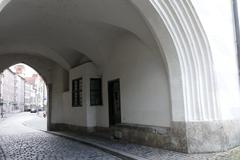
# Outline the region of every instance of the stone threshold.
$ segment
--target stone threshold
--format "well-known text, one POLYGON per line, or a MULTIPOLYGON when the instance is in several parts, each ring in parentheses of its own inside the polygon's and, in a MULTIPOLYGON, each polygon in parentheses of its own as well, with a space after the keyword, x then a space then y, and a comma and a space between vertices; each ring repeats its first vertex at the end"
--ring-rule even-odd
POLYGON ((84 144, 88 145, 101 150, 105 152, 120 158, 124 160, 148 160, 148 159, 137 156, 123 151, 111 148, 98 143, 92 142, 83 138, 78 137, 62 133, 58 132, 50 131, 41 130, 41 131, 54 135, 58 136, 72 140, 77 141, 84 144))

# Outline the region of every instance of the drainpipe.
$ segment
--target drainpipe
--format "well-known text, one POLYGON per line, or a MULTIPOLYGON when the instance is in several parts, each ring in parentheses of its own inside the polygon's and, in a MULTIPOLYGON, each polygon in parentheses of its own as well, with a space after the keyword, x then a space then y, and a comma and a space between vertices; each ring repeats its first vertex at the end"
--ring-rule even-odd
POLYGON ((234 19, 235 27, 236 40, 237 48, 238 65, 239 75, 240 77, 240 33, 239 22, 238 7, 238 3, 237 1, 239 0, 232 0, 233 10, 234 19))

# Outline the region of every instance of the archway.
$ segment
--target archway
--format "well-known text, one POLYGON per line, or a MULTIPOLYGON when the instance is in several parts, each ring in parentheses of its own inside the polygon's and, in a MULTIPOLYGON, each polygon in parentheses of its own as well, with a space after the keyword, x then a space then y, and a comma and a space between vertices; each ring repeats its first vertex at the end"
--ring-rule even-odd
MULTIPOLYGON (((15 50, 42 50, 41 54, 44 53, 57 61, 68 69, 75 65, 71 64, 72 60, 68 59, 67 52, 71 52, 71 57, 77 57, 75 52, 83 53, 102 68, 112 50, 114 39, 120 35, 129 32, 137 37, 150 48, 156 50, 164 58, 169 78, 171 91, 172 113, 172 121, 212 120, 221 118, 220 112, 216 100, 215 89, 215 78, 213 73, 212 58, 209 44, 203 29, 191 2, 189 1, 179 2, 157 1, 159 0, 144 1, 132 0, 123 2, 106 0, 105 4, 93 1, 64 2, 64 7, 60 6, 56 1, 49 2, 45 1, 28 3, 31 7, 21 10, 21 2, 11 1, 2 11, 4 20, 8 20, 7 13, 16 15, 15 19, 22 18, 22 23, 17 28, 21 29, 23 24, 29 32, 24 35, 20 31, 17 39, 15 34, 14 42, 6 42, 2 47, 2 53, 11 52, 15 50), (32 18, 30 12, 30 8, 34 8, 38 18, 32 18), (118 10, 103 10, 106 8, 118 8, 118 10), (129 21, 123 20, 125 13, 128 17, 129 21), (37 44, 46 44, 43 48, 37 44), (44 21, 39 17, 47 17, 44 21), (89 34, 94 32, 94 38, 89 34), (74 33, 78 27, 78 34, 74 33), (65 15, 63 10, 68 11, 65 15), (30 35, 34 32, 35 36, 30 35), (52 36, 46 36, 47 33, 52 36), (74 8, 71 4, 75 4, 74 8), (67 21, 72 23, 65 23, 67 21), (48 26, 45 25, 47 21, 48 26), (124 12, 119 11, 124 10, 124 12)), ((16 29, 10 26, 5 29, 14 31, 16 29)), ((10 21, 15 21, 12 17, 10 21)))
MULTIPOLYGON (((30 124, 30 127, 36 127, 38 129, 47 130, 47 114, 49 102, 48 99, 48 89, 45 81, 37 71, 28 65, 21 63, 17 63, 4 70, 1 74, 0 90, 1 92, 1 114, 3 119, 6 115, 10 114, 28 112, 37 114, 35 122, 31 121, 31 123, 23 122, 27 125, 30 124), (35 126, 33 124, 35 123, 35 126)), ((26 114, 26 116, 30 116, 30 114, 26 114)))
MULTIPOLYGON (((60 92, 61 91, 56 91, 51 87, 56 87, 56 83, 58 83, 58 88, 60 87, 64 91, 68 90, 68 75, 66 71, 60 66, 53 61, 41 56, 35 56, 27 54, 9 54, 5 55, 1 55, 1 60, 0 58, 1 63, 0 70, 2 71, 7 68, 11 66, 20 62, 28 65, 35 69, 41 76, 46 84, 47 88, 48 97, 47 118, 47 127, 49 131, 51 126, 52 108, 52 102, 53 100, 58 101, 54 95, 53 97, 53 91, 56 95, 56 92, 60 92), (64 79, 59 78, 55 79, 54 80, 55 76, 53 76, 53 72, 57 70, 62 72, 60 74, 64 73, 64 79)), ((59 74, 54 74, 57 75, 59 74)))
MULTIPOLYGON (((210 121, 222 119, 217 100, 215 81, 215 77, 213 69, 212 55, 207 38, 190 0, 173 2, 165 0, 161 1, 157 0, 142 1, 138 0, 120 1, 106 0, 102 3, 94 0, 82 1, 54 1, 23 0, 27 5, 23 6, 20 0, 11 2, 1 11, 0 18, 3 25, 0 31, 1 39, 0 54, 4 55, 25 53, 32 56, 38 55, 59 64, 62 68, 54 71, 50 77, 54 79, 54 96, 61 100, 53 100, 53 107, 61 106, 63 101, 62 94, 67 98, 71 97, 69 80, 80 77, 86 73, 88 78, 93 75, 97 77, 103 77, 105 86, 105 103, 107 106, 106 81, 122 76, 122 79, 132 77, 131 83, 126 83, 128 88, 135 86, 132 90, 126 88, 125 105, 126 117, 122 117, 126 122, 157 125, 171 128, 173 131, 172 135, 173 149, 183 143, 182 150, 187 151, 186 124, 196 121, 210 121), (154 64, 161 63, 159 69, 154 71, 161 72, 156 79, 164 80, 163 86, 164 90, 159 91, 164 95, 159 98, 166 97, 165 104, 161 104, 163 112, 154 112, 156 108, 146 109, 148 105, 142 101, 141 95, 135 96, 131 91, 135 93, 142 93, 143 97, 147 97, 143 86, 154 87, 143 84, 136 87, 134 82, 144 82, 148 76, 140 76, 141 72, 134 72, 136 68, 135 62, 139 62, 138 56, 143 50, 147 60, 150 56, 154 55, 149 62, 145 61, 141 62, 148 66, 155 60, 154 64), (167 115, 162 121, 155 121, 156 116, 150 116, 155 113, 167 115), (147 117, 145 121, 141 119, 133 111, 137 111, 147 117), (86 68, 90 68, 92 72, 79 73, 86 68), (128 55, 134 55, 130 64, 128 55), (85 68, 81 64, 93 63, 85 68), (66 82, 59 85, 58 78, 66 82), (126 57, 120 60, 121 55, 128 53, 126 57), (66 76, 70 71, 70 78, 66 76), (137 75, 141 81, 136 80, 137 75), (128 100, 129 95, 134 95, 128 100), (132 73, 127 72, 131 68, 132 73), (117 63, 113 63, 112 58, 117 63), (136 102, 141 102, 139 106, 136 102)), ((98 109, 83 110, 82 114, 85 119, 81 121, 72 118, 76 111, 70 107, 71 100, 68 101, 68 108, 53 109, 56 114, 51 123, 67 123, 93 127, 99 125, 107 128, 108 119, 101 117, 106 117, 108 111, 105 107, 98 109), (95 114, 99 109, 99 120, 89 118, 89 113, 95 114), (69 113, 68 117, 64 115, 65 111, 69 113)), ((151 94, 150 99, 155 96, 151 94)))

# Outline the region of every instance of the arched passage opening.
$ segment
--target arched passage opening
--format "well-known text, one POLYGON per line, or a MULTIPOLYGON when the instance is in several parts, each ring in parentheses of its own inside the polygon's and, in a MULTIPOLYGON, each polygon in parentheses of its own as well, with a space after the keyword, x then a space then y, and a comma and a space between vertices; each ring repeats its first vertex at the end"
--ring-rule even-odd
POLYGON ((219 110, 216 100, 212 62, 211 52, 209 46, 206 36, 191 2, 178 2, 174 3, 156 0, 146 1, 128 0, 130 1, 113 1, 107 0, 102 3, 91 0, 89 1, 63 1, 61 6, 56 0, 51 2, 45 1, 24 1, 30 6, 26 7, 22 6, 21 1, 11 1, 3 8, 1 17, 5 26, 2 27, 2 37, 8 37, 1 46, 2 52, 11 52, 15 50, 26 50, 30 48, 33 50, 45 50, 45 52, 41 52, 54 59, 69 69, 81 63, 74 61, 79 58, 80 53, 83 53, 93 61, 99 68, 99 70, 104 70, 115 45, 116 40, 124 34, 129 33, 133 34, 149 48, 157 52, 162 58, 165 64, 165 69, 168 75, 171 100, 171 121, 177 121, 212 120, 217 119, 221 116, 219 110), (21 23, 18 23, 14 26, 10 24, 18 21, 18 19, 22 19, 21 23), (30 14, 33 9, 35 10, 35 15, 30 14), (14 18, 7 15, 16 15, 14 18), (5 34, 7 31, 14 34, 5 34), (128 16, 128 20, 122 18, 128 16), (67 15, 65 11, 69 11, 67 15))
MULTIPOLYGON (((51 123, 56 124, 60 124, 73 125, 92 128, 97 127, 109 127, 109 119, 108 82, 115 79, 120 79, 121 95, 121 117, 122 123, 135 125, 164 127, 168 128, 172 127, 172 121, 183 121, 186 119, 185 114, 186 110, 185 106, 186 98, 182 81, 182 75, 186 69, 182 71, 179 59, 179 51, 175 49, 177 40, 173 42, 170 28, 167 28, 163 17, 159 17, 154 7, 150 1, 119 1, 105 0, 105 2, 92 0, 86 1, 61 1, 61 3, 55 0, 51 1, 44 0, 40 2, 36 0, 31 1, 25 0, 26 7, 19 1, 11 1, 2 11, 0 15, 0 19, 4 25, 0 31, 3 38, 0 48, 0 54, 13 53, 27 53, 33 55, 37 54, 55 61, 63 67, 69 72, 68 87, 58 86, 59 80, 63 76, 55 76, 59 71, 52 72, 51 78, 52 84, 52 89, 56 91, 53 95, 58 98, 63 97, 62 100, 52 100, 52 116, 51 123), (91 106, 88 96, 90 95, 89 82, 89 78, 102 78, 103 98, 103 107, 91 106), (83 78, 84 90, 83 107, 75 108, 72 107, 72 80, 83 78), (155 17, 159 23, 155 24, 147 21, 149 19, 154 20, 155 17), (89 57, 82 62, 83 56, 89 57), (154 29, 158 30, 162 31, 157 34, 154 29), (146 17, 148 12, 152 17, 146 17), (69 87, 69 91, 64 89, 69 87), (33 10, 35 14, 31 14, 33 10)), ((192 76, 186 76, 192 82, 192 76)), ((192 89, 187 93, 191 94, 192 89)))
POLYGON ((8 115, 17 114, 23 114, 28 121, 24 122, 25 125, 29 125, 30 127, 45 130, 47 129, 47 114, 49 102, 48 99, 48 89, 45 81, 39 73, 33 68, 26 64, 22 63, 18 63, 10 66, 6 69, 2 71, 1 75, 0 84, 1 84, 0 89, 1 95, 0 93, 1 105, 1 114, 2 118, 7 118, 8 115), (31 112, 33 114, 27 114, 31 112))
POLYGON ((64 91, 68 90, 68 74, 66 70, 55 62, 42 56, 37 55, 25 54, 17 53, 19 54, 4 54, 0 56, 1 65, 0 66, 0 70, 2 71, 20 62, 26 64, 36 70, 42 78, 47 87, 47 94, 48 92, 47 99, 47 112, 46 110, 47 116, 47 129, 50 130, 52 113, 52 106, 55 106, 55 110, 58 110, 58 108, 61 108, 61 102, 60 105, 56 105, 52 104, 61 101, 61 99, 55 95, 61 94, 64 91))
MULTIPOLYGON (((121 98, 121 123, 130 124, 135 127, 139 125, 144 128, 151 126, 164 127, 169 137, 170 148, 187 152, 191 152, 187 136, 195 126, 194 122, 221 120, 221 109, 219 108, 212 55, 207 37, 196 12, 190 0, 183 1, 151 0, 121 0, 117 1, 110 0, 98 1, 94 0, 82 1, 69 0, 65 1, 49 0, 20 0, 11 2, 1 11, 0 18, 1 23, 0 36, 0 55, 6 58, 9 54, 16 53, 12 60, 23 58, 17 54, 26 53, 25 60, 30 56, 41 56, 42 64, 50 60, 61 66, 60 68, 53 66, 45 69, 46 76, 54 91, 52 95, 51 108, 52 115, 51 122, 52 127, 59 125, 74 126, 90 128, 103 127, 109 127, 109 111, 108 82, 120 78, 121 98), (102 107, 91 106, 90 97, 91 78, 102 78, 102 85, 103 103, 102 107), (82 79, 83 87, 83 98, 81 102, 85 105, 75 109, 72 104, 73 96, 78 94, 73 94, 72 82, 78 79, 82 79)), ((35 59, 37 65, 42 65, 35 59)))

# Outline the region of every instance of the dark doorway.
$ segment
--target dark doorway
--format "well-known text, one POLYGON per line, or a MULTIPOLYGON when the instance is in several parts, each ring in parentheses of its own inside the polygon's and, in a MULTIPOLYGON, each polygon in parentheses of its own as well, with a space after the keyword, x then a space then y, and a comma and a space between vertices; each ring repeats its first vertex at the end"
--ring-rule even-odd
POLYGON ((121 114, 120 91, 120 81, 118 78, 117 80, 109 81, 108 84, 108 90, 109 106, 109 122, 110 126, 115 125, 121 123, 121 114))

